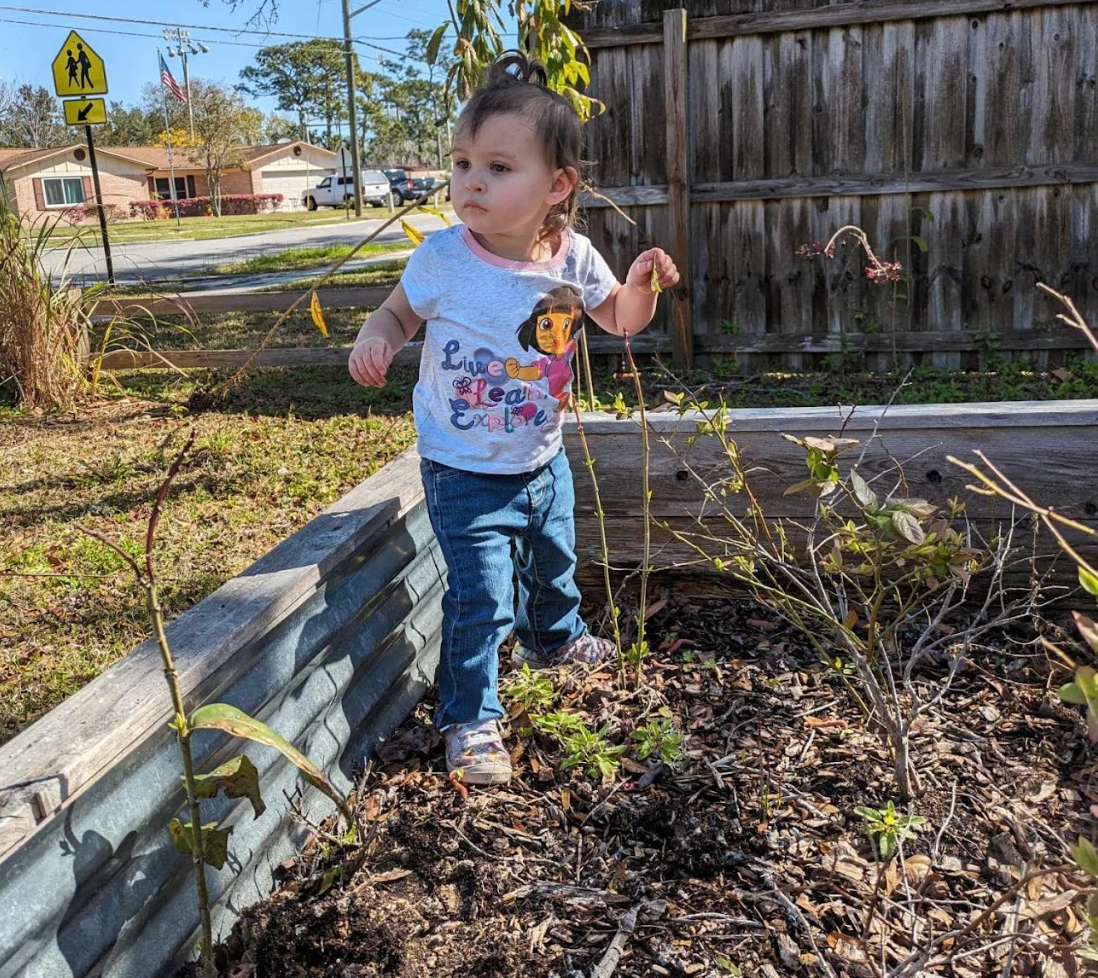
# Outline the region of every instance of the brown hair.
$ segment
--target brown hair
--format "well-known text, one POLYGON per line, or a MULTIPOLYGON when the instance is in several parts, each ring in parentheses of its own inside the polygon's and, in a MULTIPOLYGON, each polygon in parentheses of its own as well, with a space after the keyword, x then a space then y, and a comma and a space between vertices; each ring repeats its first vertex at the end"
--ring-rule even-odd
POLYGON ((552 168, 571 168, 577 173, 577 182, 568 198, 552 206, 539 231, 539 240, 550 239, 575 223, 577 215, 581 164, 582 131, 580 121, 567 99, 547 88, 547 72, 544 65, 520 52, 510 51, 495 60, 489 69, 486 81, 475 90, 461 112, 458 122, 458 132, 465 132, 474 137, 483 123, 493 115, 508 113, 520 114, 529 119, 534 131, 541 140, 547 162, 552 168))

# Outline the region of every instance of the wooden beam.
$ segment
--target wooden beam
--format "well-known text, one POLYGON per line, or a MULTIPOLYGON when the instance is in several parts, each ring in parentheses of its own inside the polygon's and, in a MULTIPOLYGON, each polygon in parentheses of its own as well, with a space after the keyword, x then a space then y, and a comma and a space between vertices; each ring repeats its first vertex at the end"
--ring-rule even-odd
MULTIPOLYGON (((882 175, 876 174, 818 177, 799 177, 745 181, 694 184, 689 190, 692 203, 705 203, 847 196, 861 197, 898 194, 1019 189, 1041 186, 1057 186, 1098 183, 1098 166, 1074 164, 1047 164, 1034 166, 989 167, 977 169, 882 175)), ((656 206, 668 204, 670 197, 669 187, 658 186, 600 188, 600 193, 619 206, 656 206)), ((587 208, 609 207, 609 202, 592 196, 584 198, 583 203, 587 208)))
POLYGON ((666 118, 668 193, 668 214, 671 237, 671 252, 682 279, 672 292, 672 344, 674 365, 679 369, 691 369, 693 356, 692 339, 690 257, 690 143, 688 99, 687 47, 687 11, 682 8, 664 11, 664 98, 666 118))
POLYGON ((999 351, 1065 350, 1088 350, 1091 346, 1080 330, 1059 326, 1048 329, 997 331, 981 333, 966 331, 906 331, 894 333, 847 333, 844 340, 837 335, 819 336, 781 333, 754 335, 696 337, 695 350, 702 354, 760 354, 807 353, 824 354, 850 351, 872 353, 902 352, 925 353, 950 351, 967 352, 989 345, 999 351))
MULTIPOLYGON (((125 370, 155 368, 238 368, 248 361, 254 350, 113 350, 99 357, 92 356, 92 364, 107 370, 125 370)), ((346 367, 350 350, 348 346, 319 347, 269 348, 257 354, 253 365, 257 367, 346 367)), ((622 353, 622 340, 613 336, 603 334, 589 338, 588 346, 592 355, 606 356, 622 353)), ((666 351, 666 338, 656 333, 631 338, 631 345, 635 353, 646 355, 666 351)), ((397 366, 414 366, 420 361, 422 342, 407 343, 395 356, 393 364, 397 366)))
MULTIPOLYGON (((162 316, 245 311, 285 311, 309 289, 296 289, 291 291, 212 293, 200 292, 153 296, 120 296, 116 298, 97 298, 89 306, 89 315, 133 317, 144 315, 162 316)), ((387 287, 320 289, 318 297, 323 308, 377 308, 393 291, 387 287)))
MULTIPOLYGON (((809 10, 779 11, 693 18, 688 35, 689 40, 697 40, 781 33, 900 21, 1006 13, 1030 9, 1082 5, 1094 0, 857 0, 853 2, 809 10)), ((629 27, 580 30, 585 44, 589 49, 608 48, 659 43, 663 40, 661 24, 654 22, 629 27)))

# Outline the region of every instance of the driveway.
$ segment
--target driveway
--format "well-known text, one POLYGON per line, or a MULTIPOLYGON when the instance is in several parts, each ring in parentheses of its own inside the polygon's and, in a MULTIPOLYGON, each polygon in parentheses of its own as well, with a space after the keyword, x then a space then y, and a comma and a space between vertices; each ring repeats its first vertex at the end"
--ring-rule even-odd
MULTIPOLYGON (((342 224, 286 229, 227 238, 192 241, 123 243, 111 247, 116 281, 130 283, 168 279, 197 274, 220 265, 292 248, 355 244, 384 223, 384 219, 365 219, 342 224)), ((101 247, 75 248, 68 257, 68 274, 76 284, 87 284, 106 279, 106 268, 101 247)), ((66 248, 44 253, 43 263, 52 278, 58 277, 66 260, 66 248)), ((446 226, 435 216, 418 213, 406 217, 409 223, 426 233, 446 226)), ((374 242, 408 242, 398 221, 376 238, 374 242)))

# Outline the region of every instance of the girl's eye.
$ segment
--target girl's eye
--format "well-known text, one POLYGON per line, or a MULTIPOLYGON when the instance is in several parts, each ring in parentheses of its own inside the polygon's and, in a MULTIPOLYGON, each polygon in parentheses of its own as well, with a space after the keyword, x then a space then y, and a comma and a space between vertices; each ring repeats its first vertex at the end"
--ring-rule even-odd
POLYGON ((505 164, 499 163, 494 163, 490 166, 492 171, 498 173, 506 172, 508 168, 505 164))
POLYGON ((467 169, 469 165, 468 160, 457 160, 454 164, 455 167, 459 169, 467 169))

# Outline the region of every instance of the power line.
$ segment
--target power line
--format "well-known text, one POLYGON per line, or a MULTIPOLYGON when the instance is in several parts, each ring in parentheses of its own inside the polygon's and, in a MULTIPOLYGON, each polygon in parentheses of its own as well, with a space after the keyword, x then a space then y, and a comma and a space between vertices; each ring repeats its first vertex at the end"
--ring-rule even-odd
MULTIPOLYGON (((133 18, 30 8, 0 4, 0 10, 28 14, 76 18, 163 27, 178 27, 187 29, 228 33, 236 35, 257 35, 271 37, 281 37, 308 40, 318 39, 340 41, 342 38, 320 35, 311 35, 242 28, 233 28, 204 25, 185 24, 133 18)), ((406 40, 406 36, 380 36, 372 40, 406 40)))
MULTIPOLYGON (((162 35, 105 28, 86 27, 81 29, 85 33, 98 33, 147 38, 163 41, 162 35)), ((0 23, 9 23, 19 25, 57 30, 59 25, 37 22, 32 22, 9 18, 0 18, 0 23)), ((266 46, 252 42, 224 40, 218 40, 217 44, 221 45, 242 46, 252 48, 261 48, 266 46)))
MULTIPOLYGON (((81 28, 86 33, 97 33, 146 38, 162 40, 161 35, 132 31, 94 27, 81 28)), ((422 59, 415 59, 409 54, 371 43, 361 38, 353 38, 354 43, 386 53, 405 60, 411 60, 423 63, 422 59)), ((0 23, 5 23, 56 30, 59 25, 47 23, 26 21, 12 18, 0 18, 0 23)), ((260 49, 270 46, 253 42, 219 39, 215 43, 219 45, 240 46, 256 49, 260 49)), ((369 60, 377 62, 376 56, 366 55, 369 60)), ((11 9, 0 5, 0 10, 11 9)), ((113 18, 125 22, 126 18, 113 18)), ((326 40, 336 40, 331 38, 318 38, 326 40)), ((146 23, 141 20, 134 23, 146 23)), ((195 28, 201 30, 206 28, 195 28)))

